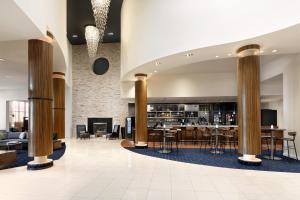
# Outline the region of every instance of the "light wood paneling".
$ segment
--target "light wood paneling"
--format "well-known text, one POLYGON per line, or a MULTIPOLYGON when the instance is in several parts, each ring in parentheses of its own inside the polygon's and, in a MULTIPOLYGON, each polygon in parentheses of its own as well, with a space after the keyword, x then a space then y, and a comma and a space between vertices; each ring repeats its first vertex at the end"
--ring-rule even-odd
POLYGON ((59 76, 55 76, 59 73, 54 73, 53 80, 53 96, 54 100, 53 105, 53 126, 54 132, 56 132, 58 134, 58 138, 61 139, 65 138, 65 82, 64 75, 60 74, 59 76))
POLYGON ((28 61, 29 99, 29 156, 46 156, 52 154, 53 150, 52 145, 52 136, 53 132, 52 117, 52 103, 53 99, 52 80, 53 58, 53 49, 52 45, 44 41, 38 40, 29 40, 28 45, 28 61))
MULTIPOLYGON (((239 152, 243 154, 257 155, 261 153, 261 133, 260 98, 260 59, 258 55, 249 55, 251 56, 242 57, 238 59, 237 73, 238 89, 238 114, 239 136, 239 152)), ((253 47, 253 45, 249 45, 248 48, 241 48, 239 49, 246 50, 253 47)), ((255 44, 254 48, 258 48, 255 44)))
POLYGON ((135 142, 143 142, 147 143, 147 135, 148 137, 147 130, 147 84, 146 75, 140 74, 135 75, 138 77, 145 77, 141 79, 140 79, 135 82, 135 121, 136 119, 135 126, 135 130, 136 128, 135 135, 135 142))

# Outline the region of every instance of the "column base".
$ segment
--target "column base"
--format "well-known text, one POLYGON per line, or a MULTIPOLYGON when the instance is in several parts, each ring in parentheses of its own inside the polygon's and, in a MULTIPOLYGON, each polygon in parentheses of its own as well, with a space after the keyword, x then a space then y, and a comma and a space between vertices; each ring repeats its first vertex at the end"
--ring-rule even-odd
POLYGON ((135 148, 139 149, 143 149, 148 148, 148 144, 145 142, 139 142, 135 143, 135 148))
POLYGON ((246 154, 244 155, 243 156, 238 158, 238 160, 241 164, 251 166, 260 166, 262 162, 262 160, 258 158, 257 159, 255 155, 250 155, 246 154))
POLYGON ((49 168, 53 166, 53 161, 52 159, 48 159, 47 156, 40 156, 38 157, 34 157, 34 160, 30 162, 27 163, 27 169, 30 170, 40 170, 49 168))

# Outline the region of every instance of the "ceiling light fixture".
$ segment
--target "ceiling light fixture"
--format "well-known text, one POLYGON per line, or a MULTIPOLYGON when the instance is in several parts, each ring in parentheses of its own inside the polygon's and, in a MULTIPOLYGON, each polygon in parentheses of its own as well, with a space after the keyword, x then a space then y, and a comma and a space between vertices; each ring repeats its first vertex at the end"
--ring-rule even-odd
POLYGON ((88 54, 90 58, 94 58, 96 56, 98 47, 99 39, 100 41, 99 34, 99 29, 94 26, 93 26, 90 25, 85 27, 85 36, 87 44, 88 54))
POLYGON ((231 52, 230 54, 229 52, 228 56, 232 56, 231 52))
POLYGON ((103 40, 104 32, 106 27, 107 19, 108 14, 111 0, 91 0, 92 8, 96 24, 96 26, 99 30, 100 37, 100 42, 104 41, 103 40))
POLYGON ((2 58, 0 58, 0 61, 5 62, 6 60, 2 58))
POLYGON ((275 53, 279 51, 275 49, 271 51, 273 52, 271 53, 275 53))
POLYGON ((155 70, 154 73, 157 73, 159 71, 155 70))
POLYGON ((193 53, 188 53, 184 56, 189 57, 193 56, 193 53))
POLYGON ((217 55, 214 57, 219 58, 219 56, 217 55))

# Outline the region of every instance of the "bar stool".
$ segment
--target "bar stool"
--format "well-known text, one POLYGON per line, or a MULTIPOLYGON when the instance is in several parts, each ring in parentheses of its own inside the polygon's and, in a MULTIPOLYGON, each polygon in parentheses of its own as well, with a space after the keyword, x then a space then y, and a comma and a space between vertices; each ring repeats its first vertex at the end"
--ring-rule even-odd
MULTIPOLYGON (((225 136, 230 134, 228 133, 230 129, 231 128, 221 128, 220 127, 219 132, 221 135, 219 137, 219 143, 221 150, 222 148, 225 153, 227 142, 227 138, 225 136)), ((229 142, 228 143, 229 145, 229 142)))
POLYGON ((234 148, 237 153, 238 147, 238 128, 234 128, 233 130, 234 136, 234 148))
POLYGON ((184 141, 186 134, 187 130, 186 132, 186 127, 181 127, 181 130, 179 142, 182 143, 180 144, 184 143, 184 141))
POLYGON ((210 135, 207 129, 205 128, 207 127, 198 127, 198 131, 197 132, 199 137, 197 139, 200 145, 199 144, 200 150, 201 151, 203 143, 205 146, 204 145, 205 149, 206 150, 208 149, 206 148, 208 144, 209 146, 210 142, 210 135))
POLYGON ((161 145, 161 133, 159 132, 151 132, 150 134, 149 132, 148 139, 148 145, 150 141, 151 143, 152 141, 153 149, 155 149, 156 145, 156 141, 158 141, 161 145))
POLYGON ((178 144, 176 140, 177 136, 176 138, 177 130, 172 130, 172 129, 168 131, 167 130, 166 136, 165 134, 167 145, 168 147, 169 145, 169 148, 172 152, 173 148, 173 143, 176 143, 177 153, 178 151, 178 144))
POLYGON ((194 127, 186 127, 185 134, 185 136, 184 141, 188 143, 194 143, 195 134, 194 129, 194 127))
POLYGON ((262 142, 261 148, 263 152, 263 143, 266 143, 267 147, 267 150, 270 151, 270 147, 271 139, 272 139, 270 134, 264 133, 263 133, 261 137, 261 144, 262 142))
POLYGON ((214 141, 212 134, 213 130, 212 128, 205 128, 205 131, 203 135, 205 142, 205 150, 207 150, 207 146, 211 147, 210 148, 211 150, 212 146, 212 142, 214 141))
POLYGON ((290 137, 276 138, 275 141, 275 153, 276 151, 276 145, 277 141, 281 141, 279 140, 283 141, 283 145, 284 145, 284 141, 286 141, 287 145, 287 148, 286 148, 288 151, 288 157, 290 157, 290 149, 294 149, 294 150, 296 157, 297 161, 298 159, 297 152, 295 143, 295 139, 297 134, 296 132, 288 132, 288 136, 290 137), (293 147, 292 148, 289 144, 289 142, 292 142, 293 143, 293 147))
POLYGON ((224 130, 223 134, 225 135, 223 136, 225 140, 224 143, 225 141, 225 145, 229 145, 229 149, 230 153, 232 149, 232 144, 235 150, 235 140, 234 142, 235 136, 235 130, 225 129, 227 130, 224 130))

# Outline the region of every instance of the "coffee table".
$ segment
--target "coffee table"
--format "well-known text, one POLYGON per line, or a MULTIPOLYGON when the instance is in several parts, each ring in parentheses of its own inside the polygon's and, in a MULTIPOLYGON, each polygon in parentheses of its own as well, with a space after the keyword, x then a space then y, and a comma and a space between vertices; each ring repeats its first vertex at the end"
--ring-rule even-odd
POLYGON ((22 143, 18 141, 11 141, 6 143, 7 149, 8 150, 21 150, 22 148, 22 143))

